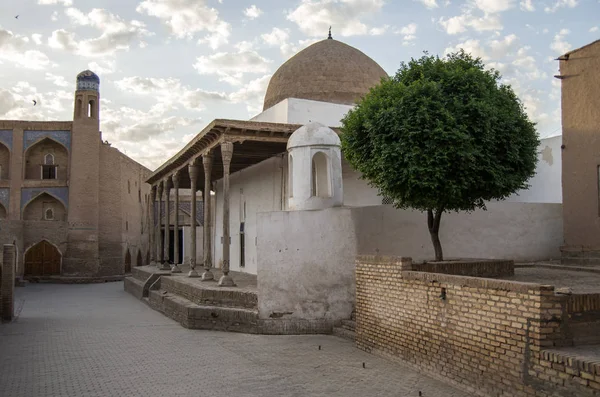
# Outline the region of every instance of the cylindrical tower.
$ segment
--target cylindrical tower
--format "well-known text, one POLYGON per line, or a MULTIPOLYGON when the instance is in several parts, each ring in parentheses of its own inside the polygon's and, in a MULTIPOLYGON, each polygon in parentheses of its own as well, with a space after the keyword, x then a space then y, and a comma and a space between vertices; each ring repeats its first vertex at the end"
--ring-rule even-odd
POLYGON ((292 134, 287 143, 288 159, 288 209, 293 210, 308 210, 321 209, 343 205, 343 194, 340 140, 337 134, 330 128, 318 122, 312 122, 301 127, 292 134))

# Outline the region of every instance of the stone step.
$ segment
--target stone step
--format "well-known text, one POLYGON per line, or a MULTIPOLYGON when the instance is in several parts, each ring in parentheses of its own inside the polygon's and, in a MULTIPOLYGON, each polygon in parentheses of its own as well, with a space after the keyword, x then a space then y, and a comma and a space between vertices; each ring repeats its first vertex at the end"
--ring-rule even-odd
POLYGON ((258 310, 254 309, 227 307, 207 305, 199 305, 187 299, 161 289, 159 290, 150 290, 148 302, 150 306, 182 324, 184 327, 192 329, 205 329, 237 332, 254 333, 258 333, 258 310))
POLYGON ((355 332, 356 326, 356 322, 352 320, 342 320, 341 323, 341 327, 353 332, 355 332))
POLYGON ((333 330, 333 335, 347 339, 353 341, 355 341, 355 332, 354 332, 343 327, 334 327, 333 330))
POLYGON ((141 299, 143 296, 144 281, 140 281, 132 276, 124 277, 124 290, 139 299, 141 299))
POLYGON ((237 288, 218 287, 216 281, 204 282, 200 282, 199 279, 188 279, 181 277, 161 277, 161 289, 173 294, 180 296, 198 305, 251 309, 256 310, 258 300, 256 291, 249 291, 237 288))

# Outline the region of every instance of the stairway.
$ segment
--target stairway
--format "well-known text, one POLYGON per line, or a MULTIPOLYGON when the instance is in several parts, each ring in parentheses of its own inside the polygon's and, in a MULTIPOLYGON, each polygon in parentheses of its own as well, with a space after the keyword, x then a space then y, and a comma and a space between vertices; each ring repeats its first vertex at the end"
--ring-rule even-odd
POLYGON ((354 309, 349 320, 342 320, 340 325, 333 328, 333 335, 335 335, 355 342, 355 330, 356 328, 355 313, 354 309))

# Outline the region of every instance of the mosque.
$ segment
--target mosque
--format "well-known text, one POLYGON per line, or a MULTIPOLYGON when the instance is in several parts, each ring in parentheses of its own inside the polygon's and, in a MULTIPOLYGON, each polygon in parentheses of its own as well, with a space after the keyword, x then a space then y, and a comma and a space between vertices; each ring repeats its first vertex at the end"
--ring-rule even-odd
POLYGON ((150 226, 147 221, 149 209, 149 187, 145 182, 152 172, 105 142, 99 129, 100 113, 99 77, 87 69, 77 75, 73 121, 24 121, 0 120, 0 243, 16 245, 17 251, 16 275, 31 280, 49 278, 76 278, 83 279, 121 276, 133 266, 148 263, 150 226))
MULTIPOLYGON (((172 244, 160 230, 174 227, 162 209, 185 189, 191 196, 192 204, 204 192, 211 192, 212 201, 203 208, 203 233, 187 239, 191 245, 202 245, 202 257, 196 257, 197 247, 184 245, 182 249, 189 252, 190 277, 214 280, 213 268, 224 270, 218 285, 229 286, 236 284, 229 270, 258 275, 258 286, 270 287, 273 292, 279 289, 309 288, 314 278, 352 277, 354 255, 376 253, 405 255, 418 259, 430 259, 433 255, 424 215, 418 212, 396 210, 350 167, 341 156, 339 134, 340 121, 358 99, 388 75, 377 63, 362 52, 330 36, 302 50, 282 65, 272 76, 265 95, 263 111, 248 121, 221 119, 213 120, 180 151, 154 171, 145 181, 151 186, 151 200, 156 201, 153 224, 161 223, 151 238, 151 260, 164 270, 169 269, 166 245, 172 244)), ((514 195, 505 202, 489 203, 487 212, 479 211, 472 214, 450 214, 444 218, 441 234, 448 257, 477 257, 531 260, 559 258, 562 239, 560 136, 542 140, 537 174, 530 182, 532 188, 514 195)), ((189 212, 194 219, 198 210, 192 206, 189 212)))

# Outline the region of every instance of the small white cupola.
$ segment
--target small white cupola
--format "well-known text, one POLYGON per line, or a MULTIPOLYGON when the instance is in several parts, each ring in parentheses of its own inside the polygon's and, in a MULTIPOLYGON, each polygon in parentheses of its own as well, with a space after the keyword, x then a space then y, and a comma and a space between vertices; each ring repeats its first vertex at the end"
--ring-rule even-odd
POLYGON ((307 210, 322 209, 343 205, 342 169, 341 164, 341 142, 335 131, 319 122, 312 122, 301 127, 292 134, 287 143, 288 161, 288 210, 307 210))

